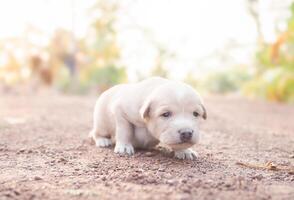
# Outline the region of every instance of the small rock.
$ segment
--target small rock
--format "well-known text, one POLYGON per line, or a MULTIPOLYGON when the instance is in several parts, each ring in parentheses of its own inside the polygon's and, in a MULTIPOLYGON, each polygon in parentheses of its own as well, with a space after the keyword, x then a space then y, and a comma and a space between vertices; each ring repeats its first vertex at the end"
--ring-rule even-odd
POLYGON ((19 192, 15 190, 13 191, 15 195, 19 196, 20 194, 20 192, 19 192))
POLYGON ((209 179, 206 181, 206 183, 211 184, 214 182, 213 180, 209 179))
POLYGON ((185 193, 191 193, 191 190, 188 188, 184 188, 183 191, 185 193))
POLYGON ((68 161, 64 158, 62 157, 57 161, 60 162, 66 162, 68 161))
POLYGON ((145 156, 150 157, 152 157, 156 155, 156 153, 154 152, 147 152, 146 151, 145 156))
POLYGON ((259 174, 252 177, 252 178, 260 181, 261 180, 263 179, 263 175, 261 174, 259 174))
POLYGON ((292 154, 288 157, 290 158, 294 158, 294 154, 292 154))
POLYGON ((187 183, 187 181, 188 180, 184 179, 180 182, 185 183, 187 183))
POLYGON ((19 153, 24 153, 25 151, 25 149, 22 149, 17 152, 19 153))
POLYGON ((154 178, 151 178, 147 180, 147 183, 151 184, 155 184, 159 182, 154 178))
POLYGON ((232 184, 231 182, 222 182, 221 184, 225 185, 224 186, 224 187, 229 188, 233 185, 232 184))
POLYGON ((140 168, 136 169, 135 168, 135 172, 139 173, 143 173, 144 170, 140 168))
POLYGON ((13 196, 9 193, 4 193, 4 197, 5 196, 9 198, 11 198, 13 196))
POLYGON ((37 176, 36 177, 35 175, 34 180, 43 180, 41 177, 37 176))
POLYGON ((194 175, 190 174, 188 174, 189 179, 190 178, 194 178, 194 175))
POLYGON ((165 172, 165 168, 159 168, 158 171, 161 172, 165 172))
POLYGON ((167 180, 166 183, 172 186, 173 185, 175 184, 175 180, 167 180))

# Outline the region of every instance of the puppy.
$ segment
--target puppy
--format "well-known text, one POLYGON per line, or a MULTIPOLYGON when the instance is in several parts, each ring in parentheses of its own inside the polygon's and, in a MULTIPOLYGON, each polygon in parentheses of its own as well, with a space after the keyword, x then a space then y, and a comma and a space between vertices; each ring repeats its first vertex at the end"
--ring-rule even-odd
POLYGON ((182 159, 188 159, 193 160, 198 156, 190 147, 199 142, 199 130, 198 123, 200 118, 206 119, 207 116, 206 111, 200 96, 192 87, 184 83, 169 80, 157 77, 153 77, 142 81, 138 83, 128 84, 121 84, 113 87, 101 94, 96 103, 94 111, 94 119, 93 128, 89 136, 94 139, 97 147, 108 147, 115 143, 114 153, 131 155, 134 154, 134 148, 150 148, 156 146, 159 142, 175 151, 175 157, 182 159))

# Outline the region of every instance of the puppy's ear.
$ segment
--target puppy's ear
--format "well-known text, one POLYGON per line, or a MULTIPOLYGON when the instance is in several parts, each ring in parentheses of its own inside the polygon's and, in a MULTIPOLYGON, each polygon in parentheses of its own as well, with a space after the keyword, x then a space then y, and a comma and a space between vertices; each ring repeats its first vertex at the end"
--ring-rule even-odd
POLYGON ((150 115, 150 111, 151 101, 149 100, 147 100, 143 103, 142 108, 141 106, 139 113, 140 111, 140 115, 143 120, 146 121, 149 119, 150 115))
POLYGON ((203 113, 202 118, 206 120, 207 118, 207 113, 206 109, 203 104, 201 104, 202 110, 203 108, 203 113))

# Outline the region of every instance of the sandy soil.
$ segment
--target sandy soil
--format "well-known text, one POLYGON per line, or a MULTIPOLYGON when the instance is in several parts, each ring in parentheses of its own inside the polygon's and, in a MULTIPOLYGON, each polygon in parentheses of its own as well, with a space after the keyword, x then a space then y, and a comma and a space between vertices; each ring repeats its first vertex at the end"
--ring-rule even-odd
POLYGON ((169 155, 158 150, 150 151, 137 151, 133 157, 121 157, 113 153, 112 149, 99 149, 89 143, 86 139, 91 126, 92 109, 95 101, 95 97, 84 97, 53 95, 0 95, 0 199, 122 199, 290 199, 294 199, 294 106, 244 100, 236 98, 212 97, 206 98, 208 113, 208 120, 201 123, 203 132, 201 143, 194 148, 200 155, 199 159, 192 161, 182 161, 174 159, 169 155), (268 169, 257 167, 271 161, 275 165, 268 169), (255 166, 242 166, 237 162, 254 165, 255 166))

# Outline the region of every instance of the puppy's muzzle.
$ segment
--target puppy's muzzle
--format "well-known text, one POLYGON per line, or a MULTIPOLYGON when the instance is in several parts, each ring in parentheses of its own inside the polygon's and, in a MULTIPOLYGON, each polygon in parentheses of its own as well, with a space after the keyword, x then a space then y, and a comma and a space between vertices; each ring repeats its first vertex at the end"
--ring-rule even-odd
POLYGON ((180 134, 180 138, 181 142, 190 142, 192 138, 193 134, 194 131, 191 129, 181 129, 177 132, 180 134))

